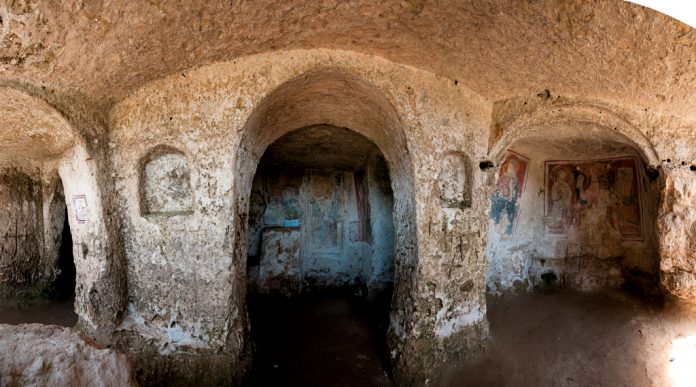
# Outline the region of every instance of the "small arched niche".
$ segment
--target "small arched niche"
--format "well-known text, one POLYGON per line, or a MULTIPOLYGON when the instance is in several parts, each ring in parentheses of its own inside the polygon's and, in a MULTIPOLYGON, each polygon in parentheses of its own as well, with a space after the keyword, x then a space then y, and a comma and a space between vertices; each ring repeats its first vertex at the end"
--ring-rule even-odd
POLYGON ((438 183, 439 195, 444 207, 449 208, 465 208, 471 206, 471 166, 467 158, 464 154, 457 152, 451 152, 444 155, 441 166, 441 169, 438 178, 438 183))
POLYGON ((165 216, 184 215, 192 213, 192 207, 193 199, 190 184, 190 172, 188 162, 184 153, 175 148, 167 146, 158 146, 153 149, 140 161, 140 205, 142 215, 161 215, 165 216))

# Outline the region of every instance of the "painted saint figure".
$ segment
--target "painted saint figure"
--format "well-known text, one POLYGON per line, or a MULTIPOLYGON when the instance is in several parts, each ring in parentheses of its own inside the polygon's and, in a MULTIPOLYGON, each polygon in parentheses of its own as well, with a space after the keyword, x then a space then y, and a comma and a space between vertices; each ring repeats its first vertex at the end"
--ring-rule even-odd
POLYGON ((590 164, 577 166, 579 171, 576 183, 576 191, 578 194, 578 203, 585 207, 591 207, 596 204, 600 197, 600 189, 599 176, 603 165, 599 163, 588 163, 590 164))
POLYGON ((640 178, 637 160, 633 157, 618 157, 610 159, 567 161, 545 161, 545 223, 550 234, 566 235, 571 227, 584 228, 599 226, 597 222, 603 220, 612 228, 620 233, 622 238, 628 240, 643 240, 642 210, 639 186, 640 178))
POLYGON ((574 194, 571 182, 571 172, 567 166, 560 166, 555 168, 552 174, 554 177, 551 187, 549 208, 549 212, 547 220, 547 225, 552 233, 565 233, 574 221, 574 198, 574 194))
POLYGON ((616 168, 613 188, 611 198, 612 205, 608 208, 608 218, 611 225, 625 236, 642 236, 642 230, 640 208, 640 204, 637 197, 637 190, 635 187, 634 165, 616 168))
POLYGON ((500 174, 496 185, 496 189, 493 195, 491 213, 495 224, 499 225, 504 216, 507 222, 504 233, 508 235, 512 234, 514 222, 518 207, 517 199, 520 192, 520 183, 518 175, 520 161, 516 158, 512 157, 507 160, 505 174, 500 174))

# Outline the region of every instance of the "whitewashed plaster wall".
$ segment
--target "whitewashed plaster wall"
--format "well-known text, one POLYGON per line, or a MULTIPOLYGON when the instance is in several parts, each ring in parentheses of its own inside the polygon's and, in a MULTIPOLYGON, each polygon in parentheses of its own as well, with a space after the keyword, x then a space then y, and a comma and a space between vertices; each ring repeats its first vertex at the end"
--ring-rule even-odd
POLYGON ((91 156, 85 146, 78 142, 58 163, 58 172, 62 181, 66 201, 69 224, 73 240, 73 254, 76 270, 75 310, 78 315, 78 327, 83 331, 104 342, 110 342, 114 327, 121 321, 124 306, 125 278, 122 271, 118 230, 114 229, 108 220, 109 209, 104 206, 104 190, 108 188, 101 182, 100 175, 106 172, 106 168, 98 163, 96 158, 91 156))

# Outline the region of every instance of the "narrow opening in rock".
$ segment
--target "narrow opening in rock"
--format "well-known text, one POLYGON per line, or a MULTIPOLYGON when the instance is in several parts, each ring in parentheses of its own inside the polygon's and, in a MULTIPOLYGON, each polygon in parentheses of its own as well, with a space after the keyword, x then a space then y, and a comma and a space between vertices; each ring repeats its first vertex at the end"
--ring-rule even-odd
POLYGON ((68 326, 73 326, 77 320, 73 307, 76 282, 76 273, 73 255, 73 244, 65 198, 62 185, 56 177, 53 181, 46 182, 16 169, 4 171, 0 177, 0 205, 8 221, 3 223, 4 231, 0 230, 0 235, 6 236, 0 240, 0 290, 0 323, 38 323, 68 326))
POLYGON ((65 211, 65 219, 63 223, 63 229, 61 233, 61 238, 58 261, 56 266, 59 272, 54 283, 54 287, 56 292, 57 298, 61 300, 74 298, 76 282, 76 271, 73 253, 72 235, 70 229, 68 218, 67 208, 65 211))
POLYGON ((479 163, 479 166, 480 170, 485 171, 493 167, 494 167, 494 165, 492 161, 488 160, 484 160, 479 163))

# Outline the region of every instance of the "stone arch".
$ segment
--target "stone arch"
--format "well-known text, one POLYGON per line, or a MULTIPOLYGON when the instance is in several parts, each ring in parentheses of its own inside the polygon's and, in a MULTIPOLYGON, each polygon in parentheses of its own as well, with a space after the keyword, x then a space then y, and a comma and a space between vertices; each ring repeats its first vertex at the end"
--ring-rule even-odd
POLYGON ((648 166, 655 167, 661 163, 654 147, 645 134, 627 120, 608 109, 590 104, 551 106, 536 110, 530 113, 519 116, 504 128, 503 134, 490 146, 489 155, 496 163, 502 161, 506 151, 513 143, 522 138, 550 134, 555 135, 551 130, 551 125, 565 122, 588 123, 598 128, 603 132, 609 133, 615 138, 627 144, 639 152, 643 162, 648 166))
MULTIPOLYGON (((397 279, 390 331, 390 354, 396 374, 423 381, 441 371, 430 366, 482 342, 486 336, 483 269, 484 253, 472 246, 483 246, 486 215, 477 209, 486 201, 473 195, 471 208, 444 211, 433 189, 441 143, 466 154, 471 158, 487 149, 485 139, 475 135, 491 119, 487 102, 468 88, 420 69, 396 64, 384 58, 347 51, 323 49, 300 49, 258 54, 174 74, 142 87, 111 109, 108 141, 112 173, 124 239, 123 248, 129 267, 140 268, 158 264, 160 257, 180 263, 187 277, 160 287, 155 269, 129 271, 129 303, 124 326, 134 317, 143 319, 142 326, 161 332, 154 345, 168 344, 173 352, 166 361, 177 362, 189 354, 176 348, 166 335, 170 327, 165 315, 170 315, 185 331, 197 334, 200 326, 211 334, 200 341, 200 353, 220 353, 234 357, 224 371, 237 376, 243 372, 247 357, 237 360, 247 349, 246 283, 244 237, 247 231, 248 182, 253 180, 257 159, 263 155, 263 146, 288 130, 319 121, 363 133, 384 152, 391 177, 402 177, 401 183, 391 180, 397 195, 413 191, 415 200, 404 194, 394 235, 400 240, 394 261, 397 279), (187 152, 191 166, 196 211, 184 222, 174 216, 153 221, 140 216, 137 199, 137 161, 155 143, 167 143, 187 152), (439 238, 425 237, 431 230, 445 237, 467 238, 469 248, 440 247, 439 238), (470 261, 475 267, 445 265, 459 257, 470 261), (156 245, 169 242, 178 247, 149 254, 156 245), (287 104, 294 92, 312 100, 287 104), (281 122, 285 127, 261 131, 261 121, 271 126, 281 122), (264 115, 275 110, 282 110, 296 119, 280 118, 285 114, 264 115), (207 270, 186 260, 198 256, 207 270), (210 302, 196 303, 202 293, 210 302), (455 215, 454 222, 445 223, 447 215, 455 215), (466 287, 456 286, 461 278, 466 287)), ((486 177, 474 172, 472 192, 480 192, 486 177)), ((153 342, 149 338, 138 335, 135 339, 153 342)))
POLYGON ((372 141, 384 155, 389 171, 394 197, 393 217, 395 238, 395 284, 392 302, 389 333, 390 345, 394 348, 400 346, 409 323, 413 306, 408 304, 409 294, 413 289, 415 266, 417 262, 416 218, 413 167, 402 123, 395 109, 385 95, 373 85, 351 74, 331 70, 309 72, 284 83, 264 97, 252 112, 242 130, 234 161, 234 174, 237 179, 232 192, 235 214, 235 240, 233 252, 237 275, 235 294, 239 296, 236 302, 240 310, 244 310, 246 289, 245 281, 247 217, 252 182, 258 164, 267 147, 279 138, 294 130, 318 124, 327 124, 351 129, 372 141))
MULTIPOLYGON (((83 136, 60 112, 43 100, 18 89, 2 86, 0 90, 0 119, 3 129, 0 139, 0 167, 11 167, 33 172, 35 182, 41 187, 43 202, 44 241, 53 238, 53 232, 48 225, 57 220, 49 209, 57 187, 61 186, 68 216, 76 267, 75 310, 78 315, 78 325, 85 332, 95 337, 104 339, 108 338, 119 319, 125 304, 125 273, 121 271, 119 257, 110 241, 116 235, 110 235, 104 214, 103 197, 97 178, 99 171, 95 160, 83 136)), ((52 256, 53 252, 45 252, 48 257, 52 256)), ((45 268, 44 272, 53 272, 45 268)))
POLYGON ((54 108, 42 100, 17 89, 0 86, 0 111, 3 130, 0 134, 0 143, 2 147, 0 154, 0 161, 18 163, 25 159, 30 159, 38 163, 55 159, 61 156, 72 147, 77 136, 74 130, 67 120, 54 108))
POLYGON ((617 114, 605 108, 586 104, 553 104, 530 113, 520 115, 502 128, 502 136, 490 147, 489 156, 496 165, 497 182, 491 202, 491 226, 489 230, 488 262, 488 285, 495 293, 511 289, 514 282, 523 283, 525 289, 540 285, 539 278, 547 270, 558 272, 561 284, 586 290, 598 290, 605 286, 614 287, 625 284, 650 293, 657 291, 658 242, 655 230, 656 207, 660 194, 655 172, 660 163, 654 147, 639 129, 617 114), (523 160, 525 173, 513 179, 516 188, 513 201, 501 191, 510 181, 505 175, 504 164, 511 156, 523 160), (620 187, 612 182, 620 176, 630 176, 632 182, 629 196, 619 192, 620 187), (558 266, 569 262, 584 268, 576 272, 558 266), (618 208, 627 209, 631 219, 618 220, 618 208), (514 264, 526 268, 522 274, 509 270, 514 264), (531 246, 532 253, 514 249, 523 244, 531 246), (563 172, 565 182, 556 179, 558 170, 563 172), (525 224, 524 228, 504 227, 511 224, 525 224), (619 204, 616 196, 632 198, 619 204), (595 195, 611 195, 610 199, 600 200, 595 195), (544 246, 553 246, 556 250, 544 250, 544 246))

